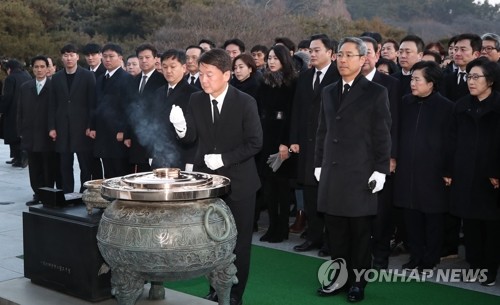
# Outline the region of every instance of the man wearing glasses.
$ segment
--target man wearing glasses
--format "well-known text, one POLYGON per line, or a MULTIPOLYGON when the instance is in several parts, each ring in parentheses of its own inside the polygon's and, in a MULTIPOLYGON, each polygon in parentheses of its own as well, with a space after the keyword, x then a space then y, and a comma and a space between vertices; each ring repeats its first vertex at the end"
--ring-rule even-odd
POLYGON ((360 38, 348 37, 340 42, 337 57, 337 68, 342 79, 322 89, 321 102, 315 149, 315 177, 319 181, 318 192, 318 211, 324 214, 324 218, 332 260, 345 260, 348 273, 347 285, 340 287, 332 285, 320 287, 324 291, 319 295, 333 295, 342 291, 347 291, 347 300, 351 302, 361 301, 364 297, 365 280, 363 276, 356 276, 354 272, 371 269, 371 229, 373 216, 377 214, 377 192, 383 189, 385 177, 389 172, 391 145, 391 119, 387 89, 379 84, 369 81, 362 75, 361 70, 366 60, 367 46, 360 38))
POLYGON ((500 36, 496 34, 492 33, 487 33, 481 36, 482 41, 481 56, 487 58, 491 61, 495 62, 499 62, 500 58, 500 36))

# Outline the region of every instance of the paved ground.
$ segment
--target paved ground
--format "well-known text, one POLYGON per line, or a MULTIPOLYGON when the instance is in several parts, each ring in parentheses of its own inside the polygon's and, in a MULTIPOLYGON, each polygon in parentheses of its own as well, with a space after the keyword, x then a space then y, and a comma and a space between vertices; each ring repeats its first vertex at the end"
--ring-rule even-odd
MULTIPOLYGON (((22 213, 29 210, 24 203, 32 198, 32 191, 29 185, 28 168, 22 169, 5 164, 9 154, 8 146, 0 144, 0 305, 9 305, 13 304, 1 300, 6 299, 14 301, 22 297, 18 304, 26 305, 57 304, 89 304, 34 285, 24 278, 23 261, 20 257, 23 253, 22 213), (42 296, 49 299, 42 302, 42 296), (32 299, 26 301, 27 297, 32 299)), ((254 244, 270 247, 287 251, 292 251, 293 246, 303 242, 297 235, 290 235, 290 239, 286 242, 277 244, 262 243, 257 240, 265 232, 266 220, 265 213, 263 213, 260 225, 262 230, 254 234, 254 244)), ((500 296, 500 275, 495 287, 483 287, 478 284, 470 284, 456 283, 451 285, 492 294, 500 296)), ((462 268, 467 267, 462 258, 447 260, 440 264, 438 268, 462 268)), ((179 303, 170 301, 170 305, 183 304, 214 304, 197 298, 185 298, 179 294, 179 303)), ((403 255, 391 259, 390 268, 401 269, 401 264, 407 261, 408 257, 403 255)), ((78 167, 75 163, 75 184, 78 185, 75 189, 79 188, 78 167)), ((107 302, 95 303, 104 305, 117 303, 112 300, 107 302)), ((316 256, 317 251, 312 251, 304 255, 316 256)), ((157 302, 147 304, 167 304, 164 302, 157 302)))

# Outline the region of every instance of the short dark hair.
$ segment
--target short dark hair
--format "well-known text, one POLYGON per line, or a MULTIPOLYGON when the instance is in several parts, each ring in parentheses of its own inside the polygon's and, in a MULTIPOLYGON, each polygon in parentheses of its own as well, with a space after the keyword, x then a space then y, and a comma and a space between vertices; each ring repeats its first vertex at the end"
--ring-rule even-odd
POLYGON ((376 68, 380 67, 379 66, 384 64, 388 66, 389 70, 388 68, 389 75, 391 75, 395 73, 400 71, 399 67, 398 66, 394 61, 384 58, 380 57, 376 64, 376 68))
POLYGON ((237 45, 241 53, 244 53, 245 51, 245 45, 243 41, 237 38, 233 38, 233 39, 226 40, 223 45, 223 47, 225 50, 227 46, 231 44, 237 45))
POLYGON ((498 63, 490 61, 487 57, 480 57, 473 60, 467 64, 466 68, 466 72, 470 74, 470 70, 474 67, 480 67, 483 73, 488 84, 491 84, 493 90, 499 91, 500 87, 500 80, 499 82, 500 74, 500 69, 498 63))
POLYGON ((252 76, 256 73, 257 69, 257 67, 253 58, 251 55, 244 53, 235 57, 233 61, 232 69, 234 72, 236 61, 239 60, 243 61, 244 64, 252 70, 250 74, 252 76))
POLYGON ((449 39, 448 44, 448 48, 449 46, 450 48, 451 44, 455 44, 457 40, 458 35, 454 35, 456 36, 453 36, 449 39))
POLYGON ((437 53, 437 52, 425 49, 423 53, 423 56, 428 55, 433 56, 436 63, 441 64, 442 60, 440 54, 437 53))
POLYGON ((202 39, 198 42, 198 46, 199 45, 203 43, 208 43, 206 44, 210 45, 211 48, 216 48, 216 44, 212 41, 208 39, 202 39))
POLYGON ((204 53, 206 51, 198 45, 188 45, 190 46, 186 47, 185 51, 189 50, 190 49, 196 49, 200 50, 201 53, 200 54, 204 53))
POLYGON ((295 52, 296 50, 296 46, 295 44, 290 38, 286 37, 276 37, 274 40, 275 44, 282 44, 286 47, 291 51, 295 52))
POLYGON ((199 65, 204 64, 212 65, 223 72, 231 71, 232 66, 232 62, 231 57, 227 54, 225 50, 217 48, 203 53, 199 59, 199 65))
POLYGON ((99 44, 93 43, 89 43, 83 47, 82 52, 85 55, 87 55, 101 53, 101 47, 99 44))
POLYGON ((379 52, 378 51, 378 44, 376 40, 371 37, 367 36, 361 36, 360 39, 364 41, 366 43, 371 43, 374 49, 375 53, 379 52))
POLYGON ((408 35, 401 39, 400 44, 400 46, 403 42, 410 41, 415 43, 417 47, 417 51, 418 53, 423 52, 424 48, 424 42, 419 36, 413 35, 408 35))
POLYGON ((64 46, 63 46, 60 51, 60 54, 71 53, 78 53, 79 50, 78 49, 75 44, 68 44, 64 46))
POLYGON ((332 43, 332 40, 325 34, 315 34, 310 37, 310 43, 314 40, 320 40, 324 45, 327 50, 332 50, 334 53, 338 46, 338 43, 332 43))
POLYGON ((156 57, 158 57, 158 52, 157 48, 153 45, 149 43, 145 43, 138 46, 135 51, 137 56, 139 55, 139 53, 145 50, 149 50, 151 51, 153 56, 156 57))
POLYGON ((132 54, 128 56, 127 55, 126 61, 127 61, 132 58, 137 58, 137 55, 133 54, 132 54))
POLYGON ((306 40, 302 40, 298 43, 297 47, 298 49, 302 49, 306 48, 309 49, 310 45, 310 40, 308 39, 304 39, 306 40))
POLYGON ((428 50, 434 47, 436 47, 439 51, 439 55, 444 56, 446 55, 447 51, 444 47, 440 42, 432 42, 430 43, 429 43, 425 46, 424 50, 428 50))
POLYGON ((420 61, 416 63, 415 63, 412 68, 412 72, 416 70, 422 70, 424 78, 425 78, 427 82, 432 82, 433 84, 433 92, 434 92, 438 91, 439 87, 439 85, 441 82, 443 78, 443 72, 439 65, 435 62, 431 61, 420 61))
POLYGON ((23 66, 22 65, 18 60, 14 59, 9 59, 4 65, 4 66, 6 70, 10 69, 12 71, 18 70, 22 70, 23 66))
POLYGON ((30 62, 30 65, 33 66, 36 60, 37 61, 44 61, 47 67, 49 66, 49 62, 46 56, 40 55, 33 57, 30 62))
POLYGON ((123 55, 123 51, 121 47, 117 44, 111 43, 107 43, 109 44, 106 44, 102 47, 101 52, 109 51, 113 51, 120 55, 123 55))
POLYGON ((377 44, 381 44, 382 42, 382 37, 380 33, 376 32, 364 32, 359 36, 362 37, 369 37, 373 38, 376 42, 377 44))
POLYGON ((382 46, 387 43, 389 43, 393 44, 394 47, 396 51, 399 50, 399 44, 396 40, 392 39, 389 39, 385 40, 382 44, 382 46))
POLYGON ((268 47, 267 47, 263 45, 256 45, 252 47, 250 53, 251 51, 251 53, 260 51, 266 55, 267 55, 268 51, 269 51, 268 47))
POLYGON ((172 49, 170 49, 162 53, 161 60, 162 63, 164 60, 171 59, 177 60, 182 64, 186 64, 186 54, 184 50, 172 49))
POLYGON ((474 53, 476 51, 481 52, 482 46, 482 40, 480 36, 476 34, 468 33, 464 33, 462 34, 461 34, 456 37, 456 43, 462 40, 469 40, 470 42, 471 47, 474 53))

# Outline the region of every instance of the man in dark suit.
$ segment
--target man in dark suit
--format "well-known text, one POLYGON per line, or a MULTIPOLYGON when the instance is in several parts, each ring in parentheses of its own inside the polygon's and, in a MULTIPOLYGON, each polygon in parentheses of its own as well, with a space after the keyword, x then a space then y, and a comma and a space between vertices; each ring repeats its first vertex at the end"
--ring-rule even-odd
POLYGON ((74 191, 73 161, 74 153, 77 154, 80 171, 80 178, 81 182, 80 193, 84 190, 83 183, 90 180, 93 158, 93 142, 89 135, 91 108, 95 100, 95 78, 92 72, 78 66, 79 55, 76 46, 70 44, 64 46, 60 51, 64 68, 52 76, 52 83, 50 94, 48 121, 49 135, 55 143, 55 149, 60 155, 60 164, 63 190, 66 194, 74 191))
POLYGON ((25 71, 24 71, 20 62, 16 60, 9 60, 4 66, 8 75, 5 81, 2 98, 0 100, 0 113, 2 113, 3 121, 4 143, 10 146, 10 156, 13 160, 6 162, 12 164, 12 166, 25 168, 28 162, 26 153, 21 150, 21 140, 18 133, 17 126, 18 125, 17 118, 17 101, 19 97, 19 89, 23 83, 31 79, 31 76, 25 71))
POLYGON ((455 102, 459 99, 469 94, 466 78, 466 68, 467 64, 481 55, 482 42, 481 37, 475 34, 469 34, 467 33, 456 36, 456 42, 455 42, 453 59, 458 68, 458 70, 452 73, 447 73, 444 78, 440 91, 442 95, 455 102))
MULTIPOLYGON (((237 228, 238 234, 235 251, 238 283, 231 288, 230 305, 242 304, 242 299, 249 272, 250 252, 253 227, 253 220, 256 192, 260 185, 254 158, 262 146, 262 130, 258 114, 256 101, 250 96, 229 85, 232 65, 230 56, 222 49, 213 49, 201 55, 199 62, 200 76, 203 92, 192 93, 189 103, 186 120, 180 106, 173 106, 170 115, 170 120, 174 126, 180 139, 188 143, 198 140, 197 150, 194 159, 194 169, 199 171, 223 175, 231 179, 231 191, 224 199, 233 213, 237 228)), ((207 297, 212 300, 218 299, 216 295, 212 290, 207 297)))
MULTIPOLYGON (((342 79, 324 88, 322 92, 315 153, 315 175, 319 182, 318 193, 318 211, 325 213, 325 221, 332 259, 345 259, 348 275, 346 288, 349 288, 347 297, 348 301, 355 302, 363 299, 366 282, 363 278, 356 278, 353 270, 371 269, 371 255, 370 246, 372 218, 377 212, 377 192, 383 189, 386 174, 389 174, 391 142, 390 134, 391 122, 387 89, 373 82, 368 81, 360 72, 366 58, 366 46, 360 38, 348 37, 340 42, 337 57, 337 66, 342 79)), ((320 288, 329 295, 343 289, 334 285, 320 288)))
MULTIPOLYGON (((86 62, 89 66, 89 70, 93 72, 96 79, 101 75, 105 73, 106 69, 102 63, 102 59, 101 46, 95 43, 90 43, 85 45, 82 51, 85 57, 86 62)), ((101 161, 99 158, 94 158, 92 165, 92 179, 103 179, 103 171, 101 161)))
POLYGON ((105 178, 111 178, 125 175, 130 172, 128 162, 128 149, 123 142, 124 138, 124 132, 127 126, 126 109, 131 97, 133 77, 129 74, 121 67, 122 59, 122 51, 121 47, 115 44, 109 43, 102 47, 103 59, 103 63, 107 71, 97 79, 96 86, 96 102, 92 108, 92 115, 90 137, 95 139, 94 150, 94 155, 102 159, 103 163, 105 178))
POLYGON ((152 102, 155 97, 156 90, 167 83, 164 76, 155 69, 156 58, 158 54, 157 48, 148 43, 139 45, 136 49, 136 54, 139 60, 139 65, 142 72, 134 78, 133 86, 135 93, 132 102, 127 110, 128 122, 129 125, 125 135, 126 140, 125 143, 130 146, 129 161, 132 165, 131 172, 146 172, 151 170, 149 160, 152 156, 151 147, 147 147, 146 142, 147 133, 142 132, 149 117, 153 115, 151 111, 152 102))
POLYGON ((174 127, 164 119, 168 116, 173 105, 179 106, 185 114, 187 112, 188 104, 191 94, 200 90, 188 83, 184 76, 186 72, 186 53, 180 50, 171 49, 164 52, 161 57, 162 68, 163 74, 168 83, 156 90, 151 118, 148 123, 149 129, 153 124, 153 129, 159 132, 150 133, 150 136, 145 135, 142 139, 145 147, 152 147, 152 168, 167 167, 175 167, 191 171, 193 170, 193 161, 196 148, 196 143, 192 143, 188 144, 177 141, 174 127))
POLYGON ((186 47, 186 68, 188 73, 186 75, 186 79, 189 84, 198 88, 202 89, 199 77, 198 62, 199 58, 204 51, 201 47, 193 45, 186 47))
POLYGON ((49 89, 51 85, 51 81, 47 76, 48 67, 49 63, 47 58, 43 56, 38 56, 31 59, 31 64, 35 78, 24 83, 20 89, 18 104, 18 128, 21 139, 21 148, 27 152, 28 159, 30 184, 34 193, 33 198, 25 204, 29 206, 39 203, 39 187, 54 187, 59 170, 59 162, 57 153, 54 150, 54 143, 47 134, 48 124, 49 89))
POLYGON ((400 80, 401 95, 403 96, 411 93, 410 83, 411 77, 411 69, 415 63, 421 61, 423 54, 424 48, 424 44, 423 40, 419 37, 414 35, 406 35, 400 42, 398 61, 401 67, 401 71, 394 73, 392 76, 400 80))
POLYGON ((336 81, 340 78, 335 64, 331 59, 337 44, 324 34, 312 36, 310 44, 312 67, 299 75, 293 103, 290 132, 290 148, 294 153, 298 153, 298 169, 297 182, 303 187, 304 195, 304 206, 308 225, 306 241, 294 247, 295 251, 302 252, 321 248, 323 243, 324 221, 318 214, 317 207, 317 191, 318 183, 314 177, 314 154, 316 134, 320 104, 321 90, 326 86, 336 81))
POLYGON ((376 269, 386 269, 388 266, 388 260, 391 252, 390 245, 390 241, 394 232, 393 207, 393 182, 394 180, 392 176, 395 172, 396 168, 399 122, 399 106, 401 102, 400 85, 399 80, 391 76, 378 72, 376 68, 376 64, 379 58, 378 44, 372 37, 361 37, 367 48, 366 60, 362 68, 361 72, 367 79, 383 86, 387 89, 392 122, 391 129, 391 148, 390 171, 391 175, 388 176, 383 190, 378 193, 378 208, 377 217, 374 218, 373 229, 373 243, 372 247, 374 260, 373 264, 376 269))

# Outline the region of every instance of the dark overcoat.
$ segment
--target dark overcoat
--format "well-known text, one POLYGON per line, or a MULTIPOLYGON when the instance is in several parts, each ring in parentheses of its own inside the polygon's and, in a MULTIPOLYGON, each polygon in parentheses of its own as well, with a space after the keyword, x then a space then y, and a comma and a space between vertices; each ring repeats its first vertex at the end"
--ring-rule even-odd
POLYGON ((2 113, 3 120, 4 140, 5 144, 15 144, 20 142, 18 131, 17 113, 18 111, 18 102, 21 85, 25 82, 30 80, 31 76, 26 71, 20 70, 14 70, 6 77, 2 97, 0 100, 0 113, 2 113))
POLYGON ((342 84, 341 80, 324 88, 322 92, 318 129, 316 137, 315 166, 322 168, 318 192, 318 211, 331 215, 350 217, 357 217, 375 215, 377 211, 377 195, 372 193, 368 188, 368 180, 374 171, 389 174, 389 166, 391 146, 391 138, 390 134, 391 122, 387 89, 380 85, 369 81, 363 75, 358 75, 346 97, 342 100, 339 109, 335 108, 336 100, 340 99, 342 84))
POLYGON ((192 164, 196 148, 196 142, 192 143, 183 143, 178 140, 173 126, 167 118, 168 118, 173 105, 180 106, 184 113, 187 113, 189 100, 192 93, 200 91, 198 88, 188 84, 185 78, 182 78, 172 91, 167 97, 168 85, 165 85, 156 90, 155 98, 152 102, 152 111, 150 119, 147 119, 148 123, 148 128, 152 131, 148 134, 144 134, 140 132, 139 141, 143 141, 142 145, 152 152, 152 168, 165 167, 177 167, 184 170, 186 162, 192 164))
MULTIPOLYGON (((266 161, 270 155, 278 152, 280 144, 289 146, 290 122, 291 111, 296 82, 294 81, 288 85, 284 84, 280 86, 273 86, 263 80, 267 78, 265 75, 259 86, 257 94, 257 103, 262 126, 263 136, 263 144, 262 149, 257 159, 257 164, 260 175, 264 175, 265 173, 269 173, 269 167, 266 161)), ((284 175, 288 177, 295 176, 295 159, 293 155, 290 159, 285 160, 277 172, 280 175, 284 175)))
POLYGON ((105 79, 105 75, 98 76, 96 86, 96 103, 93 107, 91 125, 91 130, 96 130, 96 136, 94 146, 94 155, 101 158, 119 158, 128 157, 128 148, 124 145, 123 141, 117 141, 116 137, 118 132, 125 132, 128 122, 125 109, 130 102, 130 99, 133 93, 132 88, 133 77, 120 67, 109 79, 105 79))
POLYGON ((19 134, 21 138, 21 148, 30 152, 46 152, 54 150, 54 141, 49 137, 48 128, 48 121, 47 121, 49 105, 49 98, 51 83, 51 81, 48 77, 39 95, 37 92, 35 79, 26 82, 21 86, 20 90, 18 106, 18 124, 19 134))
POLYGON ((92 151, 93 147, 93 140, 86 135, 86 130, 90 128, 90 124, 92 107, 95 103, 95 78, 94 73, 88 70, 78 67, 75 73, 71 88, 69 91, 68 86, 65 69, 59 71, 53 75, 50 95, 48 121, 48 126, 49 130, 56 130, 57 136, 55 143, 56 147, 56 151, 61 153, 68 152, 81 152, 92 151))
POLYGON ((153 115, 152 110, 152 105, 156 97, 155 96, 157 89, 167 84, 167 82, 163 75, 159 71, 154 71, 146 83, 142 93, 139 92, 140 83, 142 78, 142 73, 134 77, 132 88, 134 95, 127 109, 128 123, 129 125, 126 131, 125 138, 132 139, 132 145, 129 150, 129 161, 134 164, 150 162, 147 160, 152 157, 152 151, 141 144, 141 141, 138 137, 138 133, 143 132, 144 128, 148 126, 148 118, 153 115))
POLYGON ((400 109, 399 151, 398 152, 397 175, 395 175, 394 198, 394 206, 417 210, 424 213, 443 213, 448 211, 448 190, 444 183, 446 144, 449 134, 449 126, 453 109, 453 102, 436 92, 424 98, 420 98, 412 95, 406 95, 403 99, 400 109))
POLYGON ((316 133, 318 125, 318 116, 320 111, 321 91, 326 86, 331 84, 340 79, 336 65, 332 62, 324 76, 317 90, 313 90, 313 80, 315 72, 315 68, 311 68, 299 75, 293 102, 289 144, 299 144, 300 148, 300 153, 298 154, 297 175, 297 182, 304 185, 311 186, 317 186, 318 184, 314 176, 314 151, 316 143, 316 133))
POLYGON ((453 114, 451 126, 451 144, 449 145, 450 153, 449 157, 450 165, 449 175, 452 179, 451 190, 451 201, 450 212, 459 217, 469 219, 500 219, 499 191, 493 187, 488 178, 500 178, 500 153, 499 149, 500 133, 499 125, 500 121, 500 94, 494 91, 489 97, 479 103, 476 97, 468 95, 457 101, 453 114))

